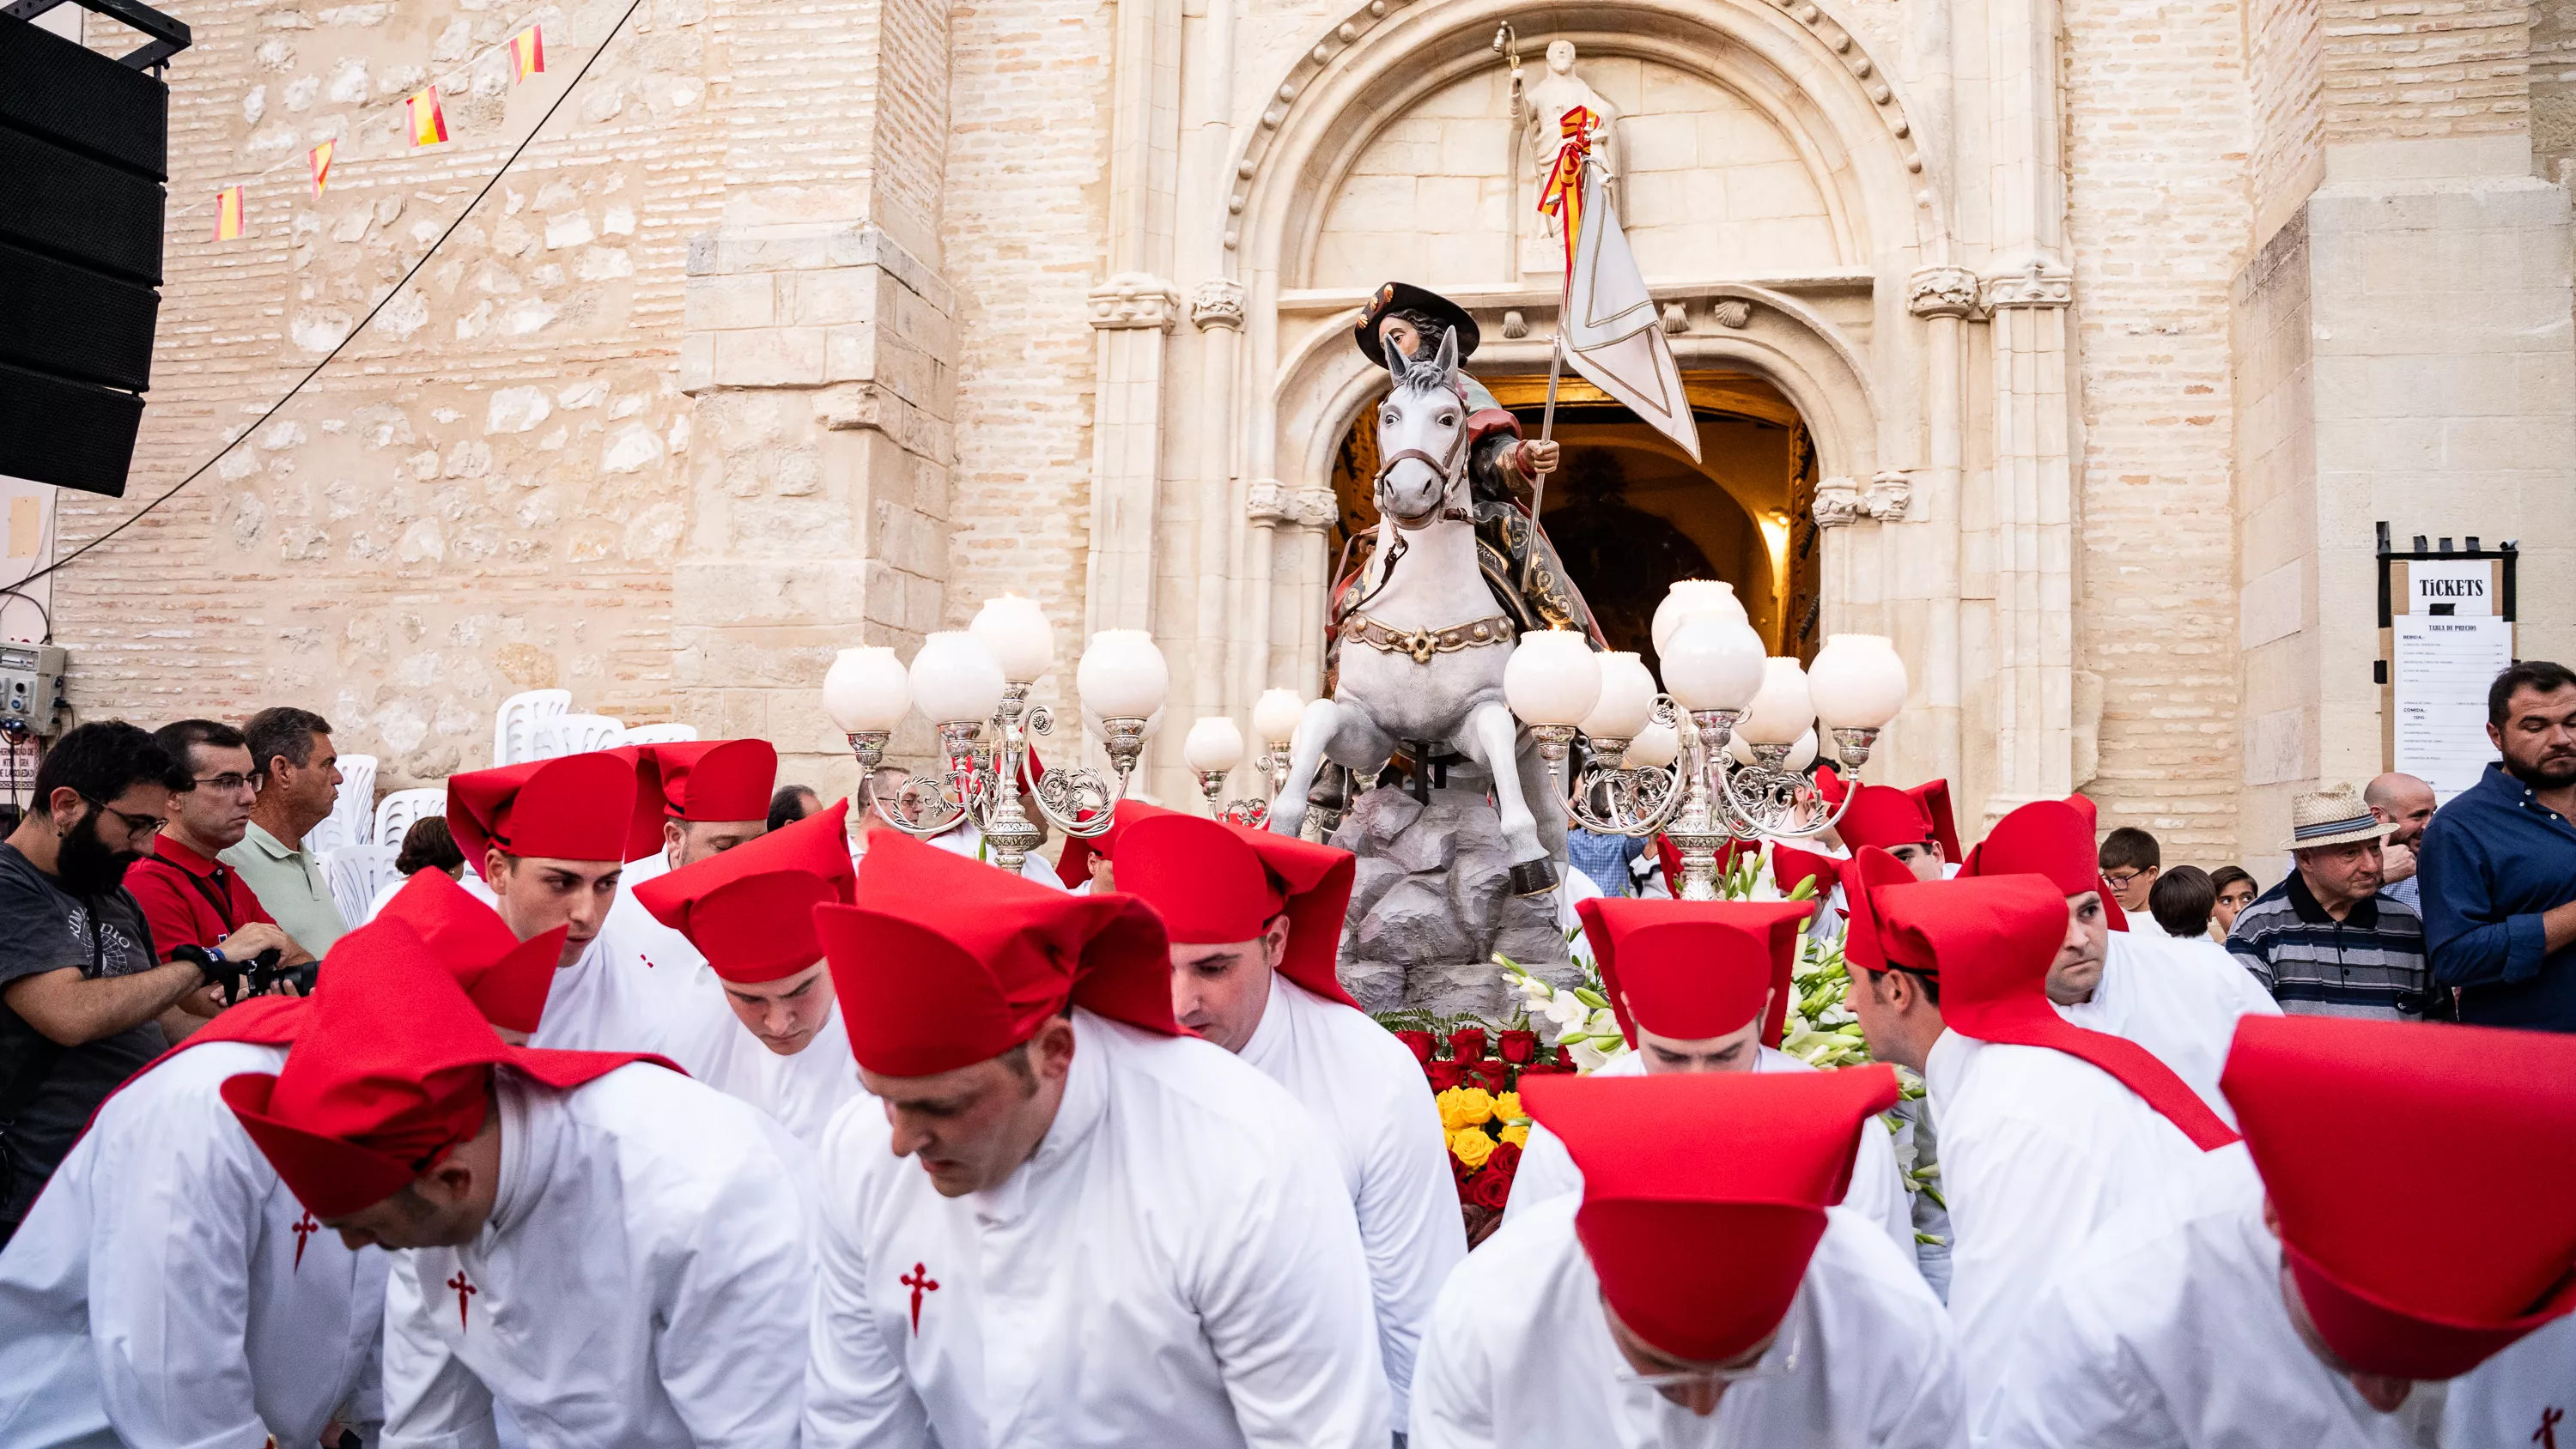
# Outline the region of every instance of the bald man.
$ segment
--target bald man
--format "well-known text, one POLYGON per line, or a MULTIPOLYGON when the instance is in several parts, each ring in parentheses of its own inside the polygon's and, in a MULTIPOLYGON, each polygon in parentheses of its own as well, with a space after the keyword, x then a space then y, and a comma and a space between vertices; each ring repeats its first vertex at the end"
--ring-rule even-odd
POLYGON ((2364 788, 2363 799, 2377 820, 2399 826, 2382 843, 2382 892, 2422 914, 2415 850, 2438 804, 2434 790, 2427 782, 2408 774, 2391 772, 2378 775, 2364 788))

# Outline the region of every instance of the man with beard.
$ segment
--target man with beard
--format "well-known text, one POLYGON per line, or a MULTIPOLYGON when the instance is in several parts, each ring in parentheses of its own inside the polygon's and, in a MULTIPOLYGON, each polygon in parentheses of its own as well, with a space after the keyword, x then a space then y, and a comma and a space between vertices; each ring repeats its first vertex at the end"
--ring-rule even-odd
POLYGON ((93 1111, 115 1086, 169 1045, 161 1021, 169 1014, 180 1036, 192 1018, 176 1011, 182 1000, 210 985, 206 968, 186 962, 159 962, 141 907, 121 883, 128 867, 151 851, 177 794, 189 787, 190 777, 146 731, 112 720, 80 726, 64 735, 39 763, 28 813, 0 849, 0 997, 0 1242, 4 1244, 93 1111))
POLYGON ((2501 673, 2490 688, 2488 733, 2503 759, 2489 766, 2479 783, 2444 806, 2425 828, 2419 853, 2425 935, 2434 976, 2441 985, 2459 988, 2460 1021, 2576 1032, 2576 868, 2576 704, 2576 673, 2557 663, 2525 660, 2501 673))

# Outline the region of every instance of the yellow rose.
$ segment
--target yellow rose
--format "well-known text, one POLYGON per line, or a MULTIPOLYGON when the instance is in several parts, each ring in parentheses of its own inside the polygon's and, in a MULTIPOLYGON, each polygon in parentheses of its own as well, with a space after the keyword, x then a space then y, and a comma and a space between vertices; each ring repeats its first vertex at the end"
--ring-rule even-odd
POLYGON ((1528 1115, 1523 1107, 1519 1094, 1515 1091, 1508 1091, 1499 1095, 1494 1101, 1494 1117, 1506 1121, 1525 1119, 1528 1115))
POLYGON ((1496 1141, 1476 1126, 1451 1132, 1449 1139, 1449 1149, 1457 1159, 1471 1169, 1481 1168, 1491 1156, 1496 1141))
POLYGON ((1507 1126, 1501 1131, 1500 1140, 1525 1149, 1530 1131, 1528 1123, 1516 1123, 1507 1126))
POLYGON ((1478 1126, 1492 1119, 1496 1110, 1493 1095, 1481 1088, 1459 1087, 1440 1093, 1437 1099, 1444 1130, 1451 1133, 1478 1126))

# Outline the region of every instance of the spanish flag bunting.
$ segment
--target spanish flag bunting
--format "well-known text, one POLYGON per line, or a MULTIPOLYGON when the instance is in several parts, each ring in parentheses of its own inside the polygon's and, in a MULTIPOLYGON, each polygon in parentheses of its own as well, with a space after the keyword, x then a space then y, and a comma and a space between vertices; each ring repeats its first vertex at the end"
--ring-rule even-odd
POLYGON ((414 147, 441 144, 449 139, 448 132, 436 86, 432 85, 409 97, 407 103, 411 143, 414 147))
POLYGON ((234 186, 220 192, 217 199, 217 214, 214 233, 214 240, 223 241, 239 238, 242 230, 242 187, 234 186))
POLYGON ((335 140, 327 140, 311 150, 309 157, 311 168, 314 191, 317 198, 324 193, 336 144, 335 140))
POLYGON ((511 46, 515 74, 513 83, 523 82, 532 75, 546 71, 542 26, 532 25, 512 37, 511 46))

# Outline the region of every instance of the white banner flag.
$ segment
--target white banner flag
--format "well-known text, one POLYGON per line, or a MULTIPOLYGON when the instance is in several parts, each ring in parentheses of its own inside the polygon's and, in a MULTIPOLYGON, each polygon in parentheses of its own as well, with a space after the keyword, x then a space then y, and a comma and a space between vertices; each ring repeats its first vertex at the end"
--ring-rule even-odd
POLYGON ((1569 283, 1568 304, 1560 323, 1567 357, 1582 375, 1677 443, 1695 463, 1701 459, 1696 427, 1656 306, 1648 292, 1612 204, 1599 166, 1586 164, 1583 203, 1569 283))

